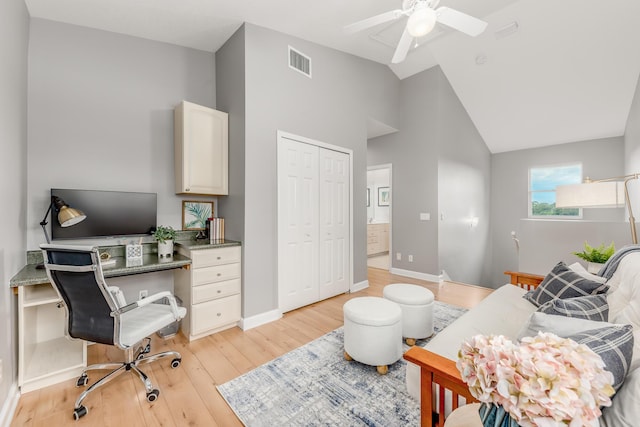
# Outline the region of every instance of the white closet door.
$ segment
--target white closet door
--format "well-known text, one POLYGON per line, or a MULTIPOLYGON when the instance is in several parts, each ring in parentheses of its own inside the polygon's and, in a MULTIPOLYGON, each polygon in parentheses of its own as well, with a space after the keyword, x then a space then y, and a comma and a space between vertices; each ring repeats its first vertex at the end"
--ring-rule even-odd
POLYGON ((321 148, 320 153, 320 182, 319 253, 319 287, 320 299, 325 299, 348 291, 350 278, 349 271, 350 262, 349 197, 349 187, 350 175, 348 154, 321 148))
POLYGON ((318 280, 318 187, 318 147, 282 138, 278 153, 278 176, 279 198, 278 204, 279 244, 278 268, 279 280, 279 307, 284 312, 319 301, 318 280))

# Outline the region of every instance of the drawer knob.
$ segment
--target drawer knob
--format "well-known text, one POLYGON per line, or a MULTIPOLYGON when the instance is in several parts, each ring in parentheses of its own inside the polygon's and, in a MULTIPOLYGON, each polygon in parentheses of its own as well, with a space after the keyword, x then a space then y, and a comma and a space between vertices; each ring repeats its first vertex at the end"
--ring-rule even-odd
POLYGON ((217 290, 217 293, 220 294, 221 292, 221 290, 217 290))
POLYGON ((219 256, 218 255, 217 260, 221 260, 221 257, 219 256))
POLYGON ((220 317, 221 315, 221 313, 217 313, 217 317, 220 317))
POLYGON ((220 275, 221 277, 221 273, 217 273, 218 278, 220 275))

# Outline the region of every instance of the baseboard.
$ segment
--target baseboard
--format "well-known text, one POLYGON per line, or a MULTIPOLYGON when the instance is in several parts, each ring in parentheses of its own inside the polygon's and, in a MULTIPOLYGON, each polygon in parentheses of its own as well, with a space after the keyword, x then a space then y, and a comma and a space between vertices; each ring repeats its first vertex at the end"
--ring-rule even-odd
POLYGON ((278 309, 277 309, 246 318, 242 318, 239 325, 242 330, 248 330, 277 320, 283 317, 282 312, 278 309))
POLYGON ((396 268, 393 268, 390 270, 391 274, 403 276, 412 278, 417 279, 429 281, 438 283, 443 280, 441 275, 435 275, 396 268))
POLYGON ((0 411, 0 427, 9 427, 13 418, 16 409, 19 401, 20 395, 17 384, 15 382, 10 386, 7 397, 0 411))
POLYGON ((369 287, 369 283, 368 280, 365 280, 358 283, 354 283, 351 287, 350 289, 350 293, 352 293, 360 291, 369 287))

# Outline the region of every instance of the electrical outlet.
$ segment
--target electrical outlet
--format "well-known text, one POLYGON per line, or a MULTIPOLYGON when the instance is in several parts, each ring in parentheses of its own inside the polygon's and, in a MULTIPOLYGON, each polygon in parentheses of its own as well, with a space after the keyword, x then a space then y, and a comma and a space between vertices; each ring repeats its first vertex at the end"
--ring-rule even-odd
POLYGON ((399 262, 400 261, 402 260, 402 256, 400 252, 397 252, 396 254, 396 258, 399 262))
POLYGON ((408 255, 408 260, 409 262, 413 262, 413 255, 408 255))
POLYGON ((139 293, 139 299, 143 299, 147 297, 148 295, 148 291, 146 290, 141 290, 139 293))

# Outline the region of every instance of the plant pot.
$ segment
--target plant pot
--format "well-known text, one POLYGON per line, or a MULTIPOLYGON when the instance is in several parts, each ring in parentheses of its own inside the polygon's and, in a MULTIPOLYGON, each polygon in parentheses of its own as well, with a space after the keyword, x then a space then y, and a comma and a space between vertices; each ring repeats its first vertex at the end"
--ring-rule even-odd
POLYGON ((593 274, 597 274, 604 265, 605 264, 601 263, 588 262, 587 266, 587 270, 588 272, 593 274))
POLYGON ((170 259, 173 257, 173 253, 174 241, 172 240, 168 240, 163 243, 162 242, 158 242, 158 258, 161 259, 170 259))

